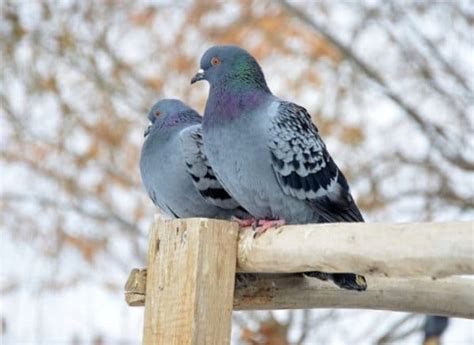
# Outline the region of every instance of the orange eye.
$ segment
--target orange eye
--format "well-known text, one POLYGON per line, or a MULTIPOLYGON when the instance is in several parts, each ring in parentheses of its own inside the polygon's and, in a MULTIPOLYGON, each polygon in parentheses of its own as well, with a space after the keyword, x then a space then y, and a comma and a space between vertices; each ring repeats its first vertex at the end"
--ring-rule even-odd
POLYGON ((211 64, 214 66, 218 65, 222 62, 221 61, 219 58, 215 57, 214 56, 211 60, 211 64))
POLYGON ((159 117, 161 114, 161 112, 157 110, 155 113, 155 117, 159 117))

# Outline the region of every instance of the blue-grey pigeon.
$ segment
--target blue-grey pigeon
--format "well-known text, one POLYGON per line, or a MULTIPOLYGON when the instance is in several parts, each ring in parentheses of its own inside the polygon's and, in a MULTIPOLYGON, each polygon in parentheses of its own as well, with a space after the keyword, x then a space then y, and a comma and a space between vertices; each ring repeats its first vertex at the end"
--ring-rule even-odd
MULTIPOLYGON (((298 224, 317 222, 362 222, 363 218, 350 193, 347 181, 329 154, 306 108, 280 99, 272 94, 267 85, 262 71, 255 58, 243 49, 235 46, 216 46, 207 50, 201 59, 199 72, 192 78, 191 83, 205 79, 211 84, 202 124, 205 153, 219 180, 230 194, 265 227, 287 223, 298 224)), ((352 274, 310 273, 321 279, 329 278, 342 288, 361 290, 366 288, 365 278, 352 274)))
POLYGON ((217 180, 202 150, 201 118, 197 112, 179 100, 173 99, 165 99, 156 103, 149 112, 148 118, 151 123, 145 132, 145 140, 142 148, 140 160, 140 170, 143 183, 152 201, 166 213, 175 218, 198 217, 229 219, 233 216, 245 218, 250 217, 246 211, 225 191, 217 180))

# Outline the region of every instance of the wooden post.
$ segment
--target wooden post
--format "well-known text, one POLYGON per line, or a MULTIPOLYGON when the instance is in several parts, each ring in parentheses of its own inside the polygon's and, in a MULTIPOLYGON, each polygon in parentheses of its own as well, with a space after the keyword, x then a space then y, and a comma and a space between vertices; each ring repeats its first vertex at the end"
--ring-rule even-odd
POLYGON ((237 224, 221 221, 208 221, 204 219, 171 220, 162 220, 155 222, 150 232, 146 289, 145 318, 143 343, 147 345, 156 344, 176 345, 199 344, 223 344, 230 343, 231 322, 233 302, 238 230, 237 224))

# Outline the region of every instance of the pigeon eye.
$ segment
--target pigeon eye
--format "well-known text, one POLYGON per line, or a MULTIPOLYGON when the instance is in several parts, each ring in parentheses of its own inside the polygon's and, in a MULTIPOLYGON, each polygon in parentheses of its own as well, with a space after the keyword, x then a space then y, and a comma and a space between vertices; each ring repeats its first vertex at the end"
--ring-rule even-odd
POLYGON ((214 56, 211 60, 211 64, 214 66, 218 65, 222 62, 221 61, 219 58, 215 57, 214 56))
POLYGON ((155 117, 159 117, 161 114, 161 112, 157 110, 155 113, 155 117))

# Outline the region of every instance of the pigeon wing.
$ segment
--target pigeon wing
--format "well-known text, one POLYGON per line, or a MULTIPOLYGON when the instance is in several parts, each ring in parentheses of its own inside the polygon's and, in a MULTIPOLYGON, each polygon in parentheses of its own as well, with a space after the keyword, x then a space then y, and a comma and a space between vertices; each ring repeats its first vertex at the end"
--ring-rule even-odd
POLYGON ((195 125, 187 128, 181 132, 180 136, 182 149, 184 154, 186 167, 188 172, 192 179, 194 185, 203 198, 209 203, 215 206, 225 209, 234 209, 240 207, 238 203, 233 199, 218 180, 213 170, 208 161, 203 149, 203 143, 201 125, 195 125))
POLYGON ((352 197, 346 179, 329 154, 324 143, 320 137, 318 131, 306 109, 293 103, 281 102, 276 113, 272 118, 272 123, 270 129, 270 138, 268 143, 271 154, 272 166, 280 186, 286 194, 307 202, 321 217, 321 222, 363 222, 363 218, 352 197))

